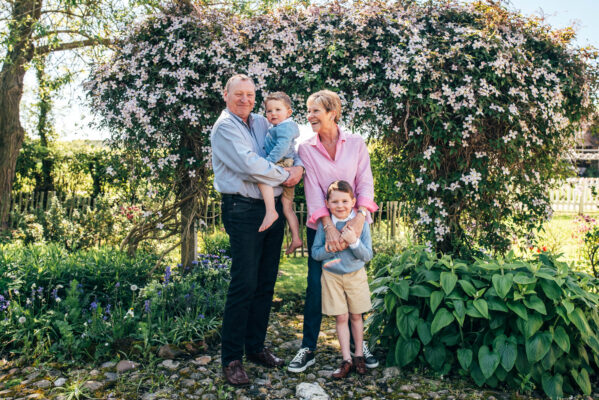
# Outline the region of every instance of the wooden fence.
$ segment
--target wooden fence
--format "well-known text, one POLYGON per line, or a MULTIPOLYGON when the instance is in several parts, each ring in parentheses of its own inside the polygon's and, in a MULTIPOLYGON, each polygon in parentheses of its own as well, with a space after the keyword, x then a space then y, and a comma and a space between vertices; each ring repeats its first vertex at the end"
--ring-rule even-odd
MULTIPOLYGON (((553 209, 557 213, 599 213, 599 178, 573 178, 566 181, 561 187, 550 192, 550 198, 553 209)), ((57 194, 53 192, 41 192, 30 194, 19 194, 14 197, 11 206, 11 214, 18 215, 48 210, 52 198, 56 198, 63 208, 68 216, 72 216, 74 210, 94 209, 95 205, 94 199, 90 197, 76 197, 57 194)), ((395 200, 379 204, 380 208, 373 216, 374 222, 372 229, 373 233, 390 239, 402 234, 405 227, 401 222, 401 204, 395 200)), ((212 232, 222 227, 222 216, 220 212, 220 202, 211 202, 199 219, 199 230, 205 232, 212 232)), ((304 244, 306 242, 304 225, 306 221, 307 213, 306 204, 296 204, 296 211, 299 221, 304 244)), ((305 247, 297 251, 297 256, 307 256, 307 250, 305 247)), ((14 227, 18 219, 14 218, 9 221, 10 227, 14 227)), ((290 241, 290 233, 286 230, 285 245, 290 241)))

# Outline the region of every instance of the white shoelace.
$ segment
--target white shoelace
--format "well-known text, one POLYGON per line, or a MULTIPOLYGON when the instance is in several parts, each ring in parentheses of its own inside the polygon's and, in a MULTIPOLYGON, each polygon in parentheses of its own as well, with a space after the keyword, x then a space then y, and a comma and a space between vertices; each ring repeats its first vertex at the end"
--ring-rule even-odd
POLYGON ((309 348, 301 348, 291 362, 301 362, 304 356, 309 352, 309 348))
POLYGON ((368 347, 366 343, 367 342, 363 342, 363 353, 365 358, 373 357, 373 356, 368 347))

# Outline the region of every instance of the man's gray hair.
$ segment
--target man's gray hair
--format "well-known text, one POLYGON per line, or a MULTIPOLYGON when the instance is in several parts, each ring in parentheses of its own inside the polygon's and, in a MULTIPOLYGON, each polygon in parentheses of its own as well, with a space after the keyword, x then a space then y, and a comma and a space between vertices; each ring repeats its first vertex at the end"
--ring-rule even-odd
POLYGON ((225 91, 228 92, 231 84, 235 81, 238 80, 244 81, 248 81, 253 84, 252 85, 256 86, 253 80, 248 75, 242 74, 236 74, 229 78, 225 86, 225 91))

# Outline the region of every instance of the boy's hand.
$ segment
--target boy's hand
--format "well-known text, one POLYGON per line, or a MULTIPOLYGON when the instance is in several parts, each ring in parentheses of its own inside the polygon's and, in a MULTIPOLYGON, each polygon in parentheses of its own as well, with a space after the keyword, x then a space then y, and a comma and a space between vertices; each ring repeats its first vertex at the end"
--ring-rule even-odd
POLYGON ((357 237, 355 231, 353 230, 351 226, 346 226, 342 233, 341 234, 341 238, 347 242, 348 244, 352 244, 356 242, 357 241, 357 237))

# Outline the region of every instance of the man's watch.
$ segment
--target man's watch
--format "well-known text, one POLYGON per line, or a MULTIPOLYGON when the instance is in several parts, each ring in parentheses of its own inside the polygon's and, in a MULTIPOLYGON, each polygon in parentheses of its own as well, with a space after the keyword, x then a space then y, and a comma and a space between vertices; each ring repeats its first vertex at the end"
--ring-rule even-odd
POLYGON ((365 210, 361 209, 359 209, 358 212, 362 214, 366 219, 367 217, 367 212, 365 210))

